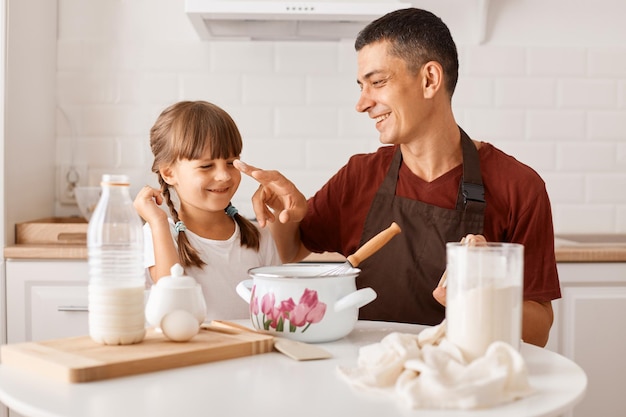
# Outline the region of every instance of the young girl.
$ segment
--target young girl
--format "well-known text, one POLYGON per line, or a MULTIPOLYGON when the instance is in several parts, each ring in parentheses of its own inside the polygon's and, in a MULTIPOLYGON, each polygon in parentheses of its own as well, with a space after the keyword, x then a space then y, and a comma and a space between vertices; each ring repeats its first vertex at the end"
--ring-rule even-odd
POLYGON ((170 275, 171 266, 179 262, 185 269, 186 275, 192 276, 201 284, 207 306, 208 318, 236 319, 249 317, 248 304, 236 294, 235 287, 241 281, 248 278, 247 272, 251 267, 280 264, 280 259, 268 229, 260 229, 239 214, 230 202, 241 181, 241 174, 233 165, 233 161, 239 158, 242 148, 241 136, 233 120, 224 110, 213 104, 202 101, 183 101, 173 105, 163 111, 150 131, 150 145, 155 159, 151 170, 158 175, 160 190, 146 186, 136 196, 134 206, 145 222, 145 262, 153 282, 164 276, 170 275), (159 207, 163 202, 167 204, 171 217, 159 207))

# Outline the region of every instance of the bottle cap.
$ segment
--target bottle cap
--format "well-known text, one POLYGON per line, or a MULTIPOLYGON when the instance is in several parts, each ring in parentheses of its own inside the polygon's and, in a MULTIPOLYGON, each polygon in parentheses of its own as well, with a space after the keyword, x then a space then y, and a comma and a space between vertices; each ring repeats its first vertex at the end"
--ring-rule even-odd
POLYGON ((130 183, 128 175, 120 174, 104 174, 102 176, 101 185, 113 185, 124 186, 122 185, 128 186, 130 183))

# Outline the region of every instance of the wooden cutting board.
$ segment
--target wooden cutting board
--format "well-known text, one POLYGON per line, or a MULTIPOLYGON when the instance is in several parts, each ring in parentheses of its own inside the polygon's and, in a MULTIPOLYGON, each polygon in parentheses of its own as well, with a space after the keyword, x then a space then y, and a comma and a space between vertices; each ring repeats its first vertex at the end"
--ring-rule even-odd
POLYGON ((138 374, 270 352, 273 348, 274 337, 250 332, 231 334, 203 330, 190 341, 182 343, 167 341, 162 334, 149 328, 143 342, 131 345, 111 346, 98 344, 86 336, 4 345, 0 346, 0 360, 3 364, 14 366, 68 382, 85 382, 138 374))

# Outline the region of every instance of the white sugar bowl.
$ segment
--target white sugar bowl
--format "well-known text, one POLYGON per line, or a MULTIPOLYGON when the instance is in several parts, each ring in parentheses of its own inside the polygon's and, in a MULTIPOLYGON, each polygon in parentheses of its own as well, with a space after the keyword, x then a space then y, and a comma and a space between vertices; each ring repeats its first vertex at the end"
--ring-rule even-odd
POLYGON ((171 269, 171 276, 166 276, 159 279, 156 284, 152 286, 148 299, 145 312, 147 323, 161 330, 166 338, 177 342, 188 341, 199 332, 200 326, 205 319, 206 313, 206 305, 201 287, 193 277, 183 275, 184 271, 180 264, 175 264, 171 269))

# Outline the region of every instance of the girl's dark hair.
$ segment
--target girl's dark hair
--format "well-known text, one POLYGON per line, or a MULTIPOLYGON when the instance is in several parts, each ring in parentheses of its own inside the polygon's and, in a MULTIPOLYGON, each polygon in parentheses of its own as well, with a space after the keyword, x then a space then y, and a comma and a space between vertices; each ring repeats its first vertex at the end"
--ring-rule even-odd
MULTIPOLYGON (((192 160, 201 158, 208 147, 212 159, 226 159, 240 156, 242 149, 242 139, 236 124, 226 111, 211 103, 204 101, 182 101, 172 105, 164 110, 159 116, 150 131, 150 144, 154 159, 152 171, 157 174, 162 193, 175 223, 180 220, 171 197, 169 186, 161 176, 160 169, 171 166, 178 160, 192 160)), ((180 261, 183 267, 192 266, 202 267, 207 263, 200 258, 196 249, 189 242, 184 232, 179 232, 178 237, 178 249, 180 261)), ((260 243, 260 232, 249 220, 236 213, 233 217, 241 229, 240 244, 258 251, 260 243)))
POLYGON ((425 10, 414 8, 408 8, 391 12, 368 24, 358 35, 355 42, 355 51, 360 51, 364 46, 381 41, 386 41, 390 43, 390 53, 404 60, 409 70, 415 73, 426 63, 430 61, 436 61, 442 65, 444 73, 446 90, 451 98, 458 80, 458 55, 455 43, 448 28, 440 18, 425 10))

